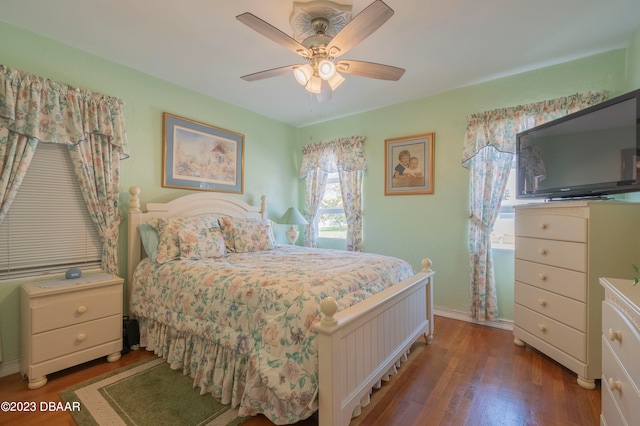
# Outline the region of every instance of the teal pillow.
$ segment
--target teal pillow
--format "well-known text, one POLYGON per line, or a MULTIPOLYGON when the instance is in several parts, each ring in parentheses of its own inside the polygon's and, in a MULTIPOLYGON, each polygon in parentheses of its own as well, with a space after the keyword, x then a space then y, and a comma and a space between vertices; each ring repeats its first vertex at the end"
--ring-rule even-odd
POLYGON ((149 225, 145 223, 137 225, 137 229, 139 234, 145 251, 148 257, 154 262, 156 262, 158 251, 159 240, 159 235, 156 229, 149 225))

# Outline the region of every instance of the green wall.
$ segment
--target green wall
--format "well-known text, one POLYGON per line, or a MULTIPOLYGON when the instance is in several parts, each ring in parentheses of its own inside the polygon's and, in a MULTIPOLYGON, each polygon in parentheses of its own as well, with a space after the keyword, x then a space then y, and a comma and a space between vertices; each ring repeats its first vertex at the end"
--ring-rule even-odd
MULTIPOLYGON (((140 187, 142 206, 147 202, 163 202, 189 191, 161 188, 162 115, 164 111, 245 134, 245 192, 237 197, 256 204, 263 193, 267 195, 271 219, 276 219, 291 205, 299 206, 304 195, 304 183, 297 178, 302 145, 314 141, 352 135, 364 135, 368 165, 364 193, 364 250, 406 258, 417 269, 421 268, 421 258, 431 257, 436 274, 435 306, 465 313, 468 307, 468 252, 467 247, 468 171, 459 166, 467 115, 486 110, 543 100, 585 91, 606 89, 615 94, 640 86, 640 36, 637 30, 630 47, 543 69, 454 90, 386 108, 297 129, 212 98, 206 97, 153 77, 0 22, 0 63, 60 82, 79 86, 124 99, 128 138, 131 157, 122 163, 122 185, 121 208, 124 213, 128 206, 127 189, 134 184, 140 187), (384 139, 435 131, 435 195, 384 196, 384 139)), ((18 283, 2 283, 0 287, 0 331, 2 338, 4 362, 19 359, 18 328, 18 283)), ((496 254, 501 318, 511 319, 513 310, 513 256, 510 252, 496 254)), ((120 250, 120 275, 126 276, 125 252, 120 250)), ((126 247, 126 228, 121 226, 121 247, 126 247)), ((284 229, 277 229, 277 238, 284 242, 284 229)))
POLYGON ((626 61, 627 84, 626 91, 630 91, 635 89, 640 88, 640 26, 638 26, 631 39, 626 51, 627 52, 626 61))

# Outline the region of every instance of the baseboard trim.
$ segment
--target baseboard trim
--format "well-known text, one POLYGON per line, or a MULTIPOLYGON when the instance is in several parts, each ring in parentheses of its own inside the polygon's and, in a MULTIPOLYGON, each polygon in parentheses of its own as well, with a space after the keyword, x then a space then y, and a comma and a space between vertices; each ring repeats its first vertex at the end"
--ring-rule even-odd
POLYGON ((454 319, 490 327, 497 328, 509 331, 513 331, 513 321, 506 320, 500 319, 496 321, 480 321, 470 318, 468 313, 447 309, 434 307, 434 314, 440 316, 452 319, 454 319))
POLYGON ((20 372, 20 360, 13 360, 15 361, 4 362, 0 363, 0 377, 2 377, 14 374, 20 372))

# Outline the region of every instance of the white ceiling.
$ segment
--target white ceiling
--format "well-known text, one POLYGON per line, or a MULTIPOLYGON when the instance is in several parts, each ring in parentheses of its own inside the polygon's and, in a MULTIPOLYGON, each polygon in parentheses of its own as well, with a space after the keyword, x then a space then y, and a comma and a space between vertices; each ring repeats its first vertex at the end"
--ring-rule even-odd
MULTIPOLYGON (((628 46, 633 32, 640 24, 640 0, 384 0, 396 13, 381 27, 342 58, 387 64, 407 69, 400 81, 386 81, 346 75, 346 81, 335 91, 331 100, 319 103, 289 75, 251 82, 240 80, 242 75, 301 62, 299 56, 252 30, 234 18, 242 12, 251 12, 291 36, 290 17, 294 0, 0 0, 0 20, 196 91, 294 126, 310 124, 427 96, 464 86, 628 46)), ((337 0, 351 5, 354 17, 373 0, 337 0)))

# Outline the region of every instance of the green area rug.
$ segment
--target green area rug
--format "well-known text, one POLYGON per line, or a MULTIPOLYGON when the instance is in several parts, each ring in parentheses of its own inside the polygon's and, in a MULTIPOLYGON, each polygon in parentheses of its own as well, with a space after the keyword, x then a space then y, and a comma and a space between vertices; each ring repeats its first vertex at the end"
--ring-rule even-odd
POLYGON ((80 402, 80 410, 71 412, 79 425, 134 425, 138 426, 175 425, 193 426, 197 425, 220 426, 237 426, 245 422, 247 418, 237 417, 237 409, 231 409, 229 405, 223 405, 209 394, 200 395, 198 388, 193 388, 193 380, 179 371, 171 370, 163 359, 152 358, 110 373, 61 392, 60 395, 64 402, 80 402))

